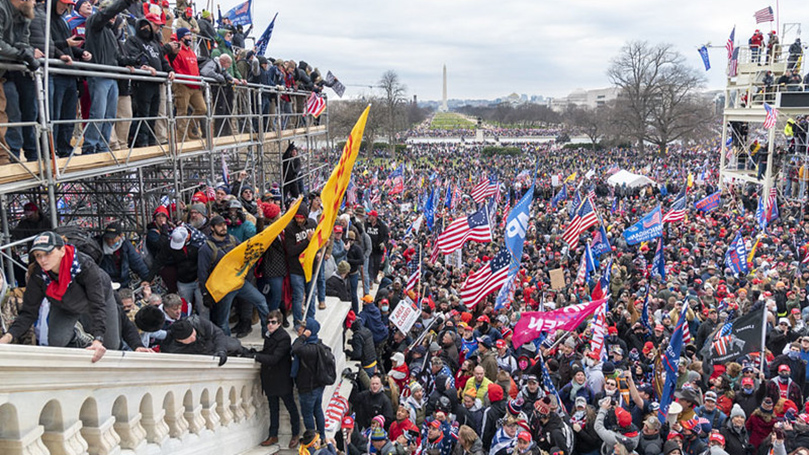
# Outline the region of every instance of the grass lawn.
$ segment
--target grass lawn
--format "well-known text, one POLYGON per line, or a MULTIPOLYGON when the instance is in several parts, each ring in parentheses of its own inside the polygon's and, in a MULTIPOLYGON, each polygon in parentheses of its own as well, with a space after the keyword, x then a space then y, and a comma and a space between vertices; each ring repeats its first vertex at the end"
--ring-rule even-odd
POLYGON ((473 129, 477 126, 475 123, 466 119, 459 114, 451 113, 436 113, 431 122, 430 129, 444 129, 448 130, 455 129, 473 129))

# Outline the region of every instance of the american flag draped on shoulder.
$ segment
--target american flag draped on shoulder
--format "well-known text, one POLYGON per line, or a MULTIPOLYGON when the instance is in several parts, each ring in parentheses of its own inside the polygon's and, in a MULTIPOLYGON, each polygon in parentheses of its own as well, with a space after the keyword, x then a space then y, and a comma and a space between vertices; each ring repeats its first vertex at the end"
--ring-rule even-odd
POLYGON ((438 236, 436 242, 440 251, 444 254, 449 254, 461 248, 467 240, 483 243, 492 241, 491 227, 488 209, 484 206, 471 215, 465 216, 455 220, 438 236))
POLYGON ((460 294, 463 303, 469 308, 473 308, 489 294, 498 289, 504 284, 508 276, 508 271, 511 258, 508 249, 502 248, 498 254, 491 260, 469 275, 462 288, 460 294))

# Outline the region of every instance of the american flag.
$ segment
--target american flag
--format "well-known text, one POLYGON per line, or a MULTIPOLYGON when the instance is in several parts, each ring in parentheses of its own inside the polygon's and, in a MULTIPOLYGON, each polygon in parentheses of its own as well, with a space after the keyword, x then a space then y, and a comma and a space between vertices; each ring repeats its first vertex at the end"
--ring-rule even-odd
POLYGON ((567 413, 567 410, 565 408, 560 396, 551 379, 551 377, 547 369, 543 358, 540 353, 539 360, 541 366, 541 370, 543 386, 547 394, 555 396, 560 408, 563 412, 567 413))
POLYGON ((510 210, 511 202, 510 197, 507 197, 507 201, 505 206, 502 212, 502 218, 499 227, 502 228, 505 226, 510 210))
POLYGON ((331 429, 339 429, 342 419, 348 408, 348 400, 340 394, 340 387, 342 383, 338 383, 331 397, 325 413, 326 420, 325 427, 331 429))
POLYGON ((449 254, 461 248, 467 240, 483 243, 492 241, 492 236, 489 216, 487 207, 484 206, 471 215, 462 217, 453 221, 438 237, 436 242, 441 252, 445 254, 449 254))
POLYGON ((712 348, 717 355, 722 356, 726 355, 728 352, 728 347, 732 338, 731 333, 733 326, 733 322, 726 322, 719 331, 715 334, 714 339, 712 342, 712 348))
POLYGON ((775 108, 764 102, 764 107, 766 112, 766 116, 764 122, 762 126, 766 129, 771 129, 776 125, 778 112, 775 108))
POLYGON ((773 8, 769 6, 755 12, 754 16, 757 24, 764 22, 770 22, 774 21, 773 8))
POLYGON ((729 77, 736 77, 738 73, 738 58, 739 48, 734 48, 731 59, 729 63, 729 77))
POLYGON ((588 190, 587 197, 591 199, 591 203, 593 200, 594 202, 596 197, 595 190, 595 185, 593 184, 592 186, 591 184, 588 190))
POLYGON ((405 293, 415 288, 418 282, 421 275, 421 263, 420 252, 421 248, 419 245, 419 254, 414 254, 411 260, 408 265, 409 277, 405 289, 405 293))
POLYGON ((307 99, 305 115, 308 114, 314 116, 315 118, 319 117, 326 108, 326 104, 325 100, 314 92, 311 92, 309 98, 307 99))
POLYGON ((670 222, 675 222, 684 220, 686 215, 686 204, 687 200, 686 193, 687 186, 683 184, 683 187, 677 197, 672 204, 670 210, 663 218, 663 223, 670 222))
POLYGON ((431 252, 430 259, 430 263, 434 263, 438 260, 440 249, 439 251, 438 243, 434 242, 433 248, 431 252))
POLYGON ((732 59, 735 45, 735 25, 731 32, 727 42, 726 44, 726 48, 728 52, 728 60, 732 59))
MULTIPOLYGON (((683 312, 680 317, 683 318, 683 344, 687 344, 691 343, 692 339, 690 332, 689 323, 686 318, 686 311, 683 312)), ((683 306, 685 310, 688 304, 687 302, 683 302, 683 306)))
POLYGON ((469 275, 460 292, 461 299, 468 308, 472 309, 490 293, 500 288, 507 280, 510 261, 510 254, 507 248, 502 248, 498 254, 490 261, 474 272, 469 275))
POLYGON ((487 198, 493 196, 497 193, 498 187, 497 182, 488 178, 484 178, 483 180, 472 189, 471 194, 472 199, 477 203, 481 202, 487 198))
POLYGON ((563 240, 569 245, 572 250, 578 243, 580 234, 600 221, 594 209, 589 198, 585 198, 581 203, 576 211, 575 215, 563 233, 563 240))

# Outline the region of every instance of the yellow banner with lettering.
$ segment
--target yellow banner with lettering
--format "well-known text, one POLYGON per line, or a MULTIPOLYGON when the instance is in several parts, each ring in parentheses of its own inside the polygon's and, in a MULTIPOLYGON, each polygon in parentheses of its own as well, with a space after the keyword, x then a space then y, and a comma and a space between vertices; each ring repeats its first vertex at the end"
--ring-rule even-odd
POLYGON ((307 282, 311 280, 314 261, 319 250, 326 245, 331 235, 341 204, 342 199, 346 191, 361 143, 370 107, 370 104, 361 115, 352 130, 345 145, 338 163, 321 192, 321 196, 323 211, 317 227, 311 238, 308 246, 299 257, 307 282))
POLYGON ((222 258, 211 273, 205 285, 212 297, 218 302, 227 294, 242 287, 249 271, 268 248, 294 217, 302 200, 300 197, 290 207, 283 216, 261 232, 241 243, 222 258))

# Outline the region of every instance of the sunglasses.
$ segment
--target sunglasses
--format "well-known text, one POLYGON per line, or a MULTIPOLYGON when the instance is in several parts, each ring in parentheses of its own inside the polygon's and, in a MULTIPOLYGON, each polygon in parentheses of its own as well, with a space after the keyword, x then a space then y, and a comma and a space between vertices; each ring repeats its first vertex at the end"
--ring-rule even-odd
POLYGON ((268 319, 267 324, 277 324, 280 322, 276 320, 269 320, 268 319))

